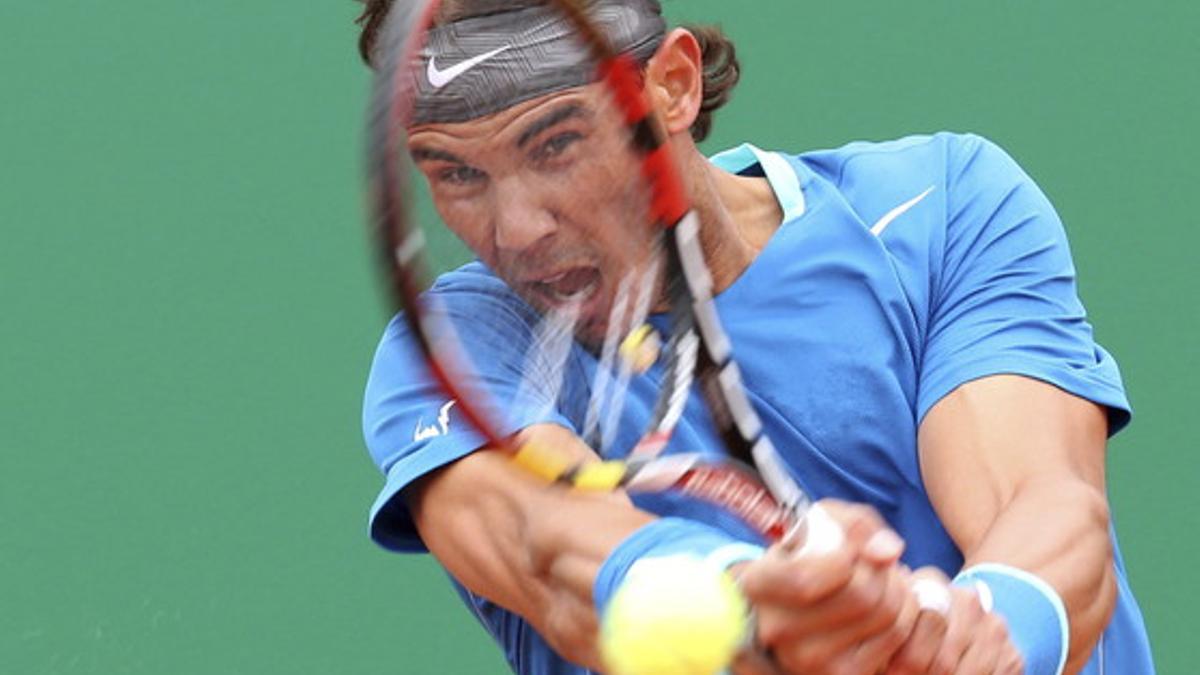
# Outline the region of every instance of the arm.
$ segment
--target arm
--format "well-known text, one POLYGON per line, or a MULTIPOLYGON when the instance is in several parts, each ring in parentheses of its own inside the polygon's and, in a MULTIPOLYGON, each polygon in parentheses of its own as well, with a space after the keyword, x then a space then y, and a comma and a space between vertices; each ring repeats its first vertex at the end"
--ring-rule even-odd
POLYGON ((1042 578, 1061 596, 1067 612, 1070 628, 1067 673, 1082 668, 1105 627, 1115 604, 1116 590, 1104 480, 1105 445, 1108 427, 1104 408, 1032 379, 1012 376, 995 376, 969 382, 952 392, 931 409, 920 427, 918 440, 922 474, 933 505, 969 565, 981 562, 998 562, 1025 570, 1042 578))
MULTIPOLYGON (((566 659, 595 670, 603 668, 595 645, 598 623, 592 592, 599 572, 616 548, 656 518, 635 508, 624 494, 590 494, 550 488, 515 466, 499 453, 475 452, 421 481, 405 494, 424 542, 439 560, 466 588, 522 616, 566 659)), ((748 596, 760 603, 760 629, 784 662, 829 659, 839 662, 884 661, 902 640, 905 629, 894 628, 908 595, 892 567, 903 545, 870 508, 826 503, 831 518, 847 532, 844 545, 828 553, 797 558, 776 547, 762 562, 743 567, 748 596), (864 640, 878 647, 867 654, 857 645, 864 640), (796 644, 795 628, 809 638, 796 644)), ((527 429, 525 437, 571 449, 579 460, 595 457, 569 430, 551 424, 527 429)))
MULTIPOLYGON (((424 543, 447 570, 472 591, 522 616, 565 658, 595 670, 601 667, 595 644, 597 623, 592 598, 592 584, 602 563, 620 542, 654 518, 638 510, 621 494, 585 494, 549 488, 498 453, 482 451, 470 455, 425 478, 405 494, 424 543)), ((537 437, 541 442, 567 448, 580 460, 595 457, 570 431, 556 425, 541 425, 525 431, 526 440, 537 437)))

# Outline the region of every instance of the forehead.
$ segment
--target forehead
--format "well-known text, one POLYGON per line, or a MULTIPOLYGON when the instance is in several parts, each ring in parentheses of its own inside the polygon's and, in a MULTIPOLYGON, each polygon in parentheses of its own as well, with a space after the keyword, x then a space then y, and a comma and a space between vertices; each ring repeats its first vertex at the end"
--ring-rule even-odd
POLYGON ((604 102, 605 90, 601 85, 591 84, 545 95, 519 103, 498 112, 464 122, 442 123, 425 123, 412 126, 409 130, 410 145, 440 139, 506 139, 512 135, 515 139, 531 131, 536 132, 540 126, 550 126, 565 119, 594 119, 604 102), (580 114, 563 114, 572 110, 580 114))

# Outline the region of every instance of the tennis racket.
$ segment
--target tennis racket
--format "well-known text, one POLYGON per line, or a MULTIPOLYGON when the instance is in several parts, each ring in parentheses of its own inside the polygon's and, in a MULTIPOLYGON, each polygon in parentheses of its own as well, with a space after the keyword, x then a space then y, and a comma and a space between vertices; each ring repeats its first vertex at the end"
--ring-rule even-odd
POLYGON ((784 467, 748 397, 713 300, 713 284, 700 240, 701 221, 689 201, 665 131, 643 93, 643 68, 655 44, 631 38, 638 20, 623 3, 563 0, 534 4, 475 0, 483 10, 472 16, 455 15, 463 1, 399 0, 390 9, 372 56, 376 70, 367 131, 367 169, 374 241, 394 311, 399 310, 434 382, 490 450, 507 454, 517 465, 550 482, 581 490, 678 491, 729 510, 772 541, 798 528, 811 502, 784 467), (443 238, 447 227, 464 240, 491 273, 505 282, 515 318, 522 340, 509 340, 485 319, 457 308, 456 283, 434 283, 429 241, 443 238), (549 407, 577 409, 579 434, 611 460, 579 463, 552 447, 519 443, 505 411, 521 401, 537 399, 549 407), (663 454, 697 384, 728 457, 704 453, 663 454), (656 401, 634 443, 619 448, 622 413, 631 388, 649 381, 657 388, 656 401), (420 170, 443 221, 415 218, 420 170), (494 351, 482 356, 477 348, 499 339, 513 356, 499 375, 494 351), (577 386, 579 354, 585 353, 587 386, 577 386), (520 384, 497 388, 496 381, 520 370, 520 384), (657 333, 665 334, 660 355, 652 343, 657 333), (547 67, 545 60, 561 59, 561 67, 547 67), (645 328, 658 316, 660 331, 645 328))

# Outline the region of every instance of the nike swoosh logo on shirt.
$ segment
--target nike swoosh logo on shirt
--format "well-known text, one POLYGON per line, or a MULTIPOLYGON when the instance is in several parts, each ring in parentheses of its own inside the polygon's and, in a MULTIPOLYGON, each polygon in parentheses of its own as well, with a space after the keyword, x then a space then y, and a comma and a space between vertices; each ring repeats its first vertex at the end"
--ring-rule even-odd
POLYGON ((471 69, 501 53, 510 49, 511 45, 507 45, 466 60, 445 69, 438 69, 435 62, 435 58, 431 57, 428 64, 427 76, 430 83, 436 90, 444 87, 471 69))
POLYGON ((896 219, 918 204, 934 191, 935 186, 930 186, 927 190, 910 200, 896 207, 883 216, 876 224, 871 227, 871 233, 877 237, 896 219))

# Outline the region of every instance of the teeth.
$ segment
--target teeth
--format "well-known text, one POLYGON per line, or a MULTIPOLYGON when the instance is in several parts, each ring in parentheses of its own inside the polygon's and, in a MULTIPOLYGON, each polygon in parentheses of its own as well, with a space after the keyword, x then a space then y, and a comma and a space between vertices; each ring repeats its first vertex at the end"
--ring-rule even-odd
POLYGON ((600 275, 592 268, 574 268, 544 279, 537 284, 542 292, 556 302, 579 301, 592 294, 599 285, 600 275))
MULTIPOLYGON (((556 301, 563 302, 568 302, 585 298, 593 292, 597 285, 596 281, 590 282, 584 286, 572 292, 565 292, 558 290, 553 281, 547 281, 547 291, 556 301)), ((561 277, 558 281, 562 281, 561 277)))

